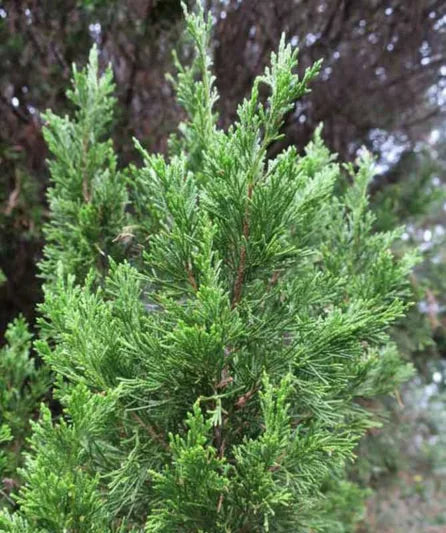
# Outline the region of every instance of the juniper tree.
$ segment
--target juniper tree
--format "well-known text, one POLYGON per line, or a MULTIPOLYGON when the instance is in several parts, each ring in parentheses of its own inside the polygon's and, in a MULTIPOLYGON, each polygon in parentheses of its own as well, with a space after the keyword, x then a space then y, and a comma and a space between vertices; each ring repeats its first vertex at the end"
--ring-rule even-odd
MULTIPOLYGON (((356 166, 340 166, 322 143, 319 131, 302 156, 293 146, 271 159, 269 149, 280 137, 283 121, 319 70, 320 62, 297 76, 297 52, 283 41, 263 75, 255 80, 251 93, 238 107, 236 122, 226 132, 218 127, 214 107, 217 97, 208 49, 211 26, 201 10, 185 16, 194 56, 191 66, 178 66, 175 89, 188 117, 171 140, 169 157, 149 153, 136 142, 144 164, 128 173, 133 222, 143 254, 126 262, 107 257, 108 268, 97 275, 97 260, 75 263, 94 268, 85 278, 59 266, 41 308, 39 352, 57 377, 56 392, 64 411, 56 421, 46 406, 34 428, 16 515, 3 513, 0 524, 8 532, 200 531, 352 531, 361 511, 361 491, 346 480, 345 471, 360 437, 377 423, 366 408, 369 397, 393 391, 411 370, 401 363, 388 334, 389 326, 404 314, 409 293, 406 279, 414 260, 412 256, 394 257, 389 249, 398 232, 374 232, 374 217, 368 209, 367 188, 373 174, 372 160, 365 154, 356 166), (339 195, 336 191, 346 171, 352 183, 339 195)), ((66 152, 66 163, 72 162, 73 173, 60 175, 58 187, 83 191, 83 159, 66 152)), ((78 98, 79 114, 102 124, 104 94, 95 98, 78 98)), ((82 129, 67 129, 65 121, 56 119, 50 141, 69 131, 74 145, 83 147, 82 129)), ((60 255, 49 251, 46 264, 64 255, 64 244, 78 234, 79 217, 58 242, 60 255)), ((102 159, 104 168, 97 179, 103 186, 117 174, 113 155, 102 159)), ((73 95, 93 81, 88 72, 75 74, 73 95)), ((109 245, 124 215, 107 229, 109 245)), ((66 223, 60 218, 53 229, 66 223)), ((109 246, 100 247, 106 257, 109 246)))
MULTIPOLYGON (((102 77, 98 78, 98 53, 93 47, 85 72, 80 73, 74 68, 73 75, 74 87, 66 94, 76 108, 72 116, 58 116, 51 112, 44 115, 45 120, 44 135, 52 154, 49 164, 52 181, 48 196, 51 218, 44 227, 46 241, 44 262, 39 263, 41 274, 45 281, 44 290, 48 302, 51 298, 52 285, 56 282, 58 275, 72 274, 78 282, 83 282, 88 271, 91 279, 99 283, 107 270, 109 257, 117 259, 123 255, 123 243, 130 236, 124 234, 126 196, 124 175, 117 171, 116 158, 109 138, 103 141, 112 120, 114 99, 111 95, 113 88, 110 68, 106 70, 102 77)), ((38 411, 39 403, 49 387, 48 372, 43 367, 36 368, 36 360, 31 355, 31 335, 23 319, 19 318, 10 324, 6 337, 8 344, 0 353, 0 389, 1 393, 0 422, 2 429, 2 466, 0 471, 5 487, 3 501, 11 503, 9 492, 18 486, 16 469, 21 463, 25 440, 28 435, 30 418, 38 411)))

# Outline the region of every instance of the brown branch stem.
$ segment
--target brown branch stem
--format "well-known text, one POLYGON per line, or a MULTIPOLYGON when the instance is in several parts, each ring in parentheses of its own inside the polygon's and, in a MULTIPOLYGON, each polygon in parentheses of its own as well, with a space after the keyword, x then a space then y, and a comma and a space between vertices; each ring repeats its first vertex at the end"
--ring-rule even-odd
POLYGON ((249 221, 249 201, 251 200, 253 191, 253 183, 249 183, 248 188, 247 197, 248 195, 248 201, 245 212, 243 224, 243 235, 245 242, 245 244, 242 244, 240 252, 240 256, 236 279, 234 285, 232 302, 231 306, 233 310, 240 301, 242 292, 243 284, 243 280, 245 272, 246 263, 246 243, 248 239, 250 230, 249 221))
POLYGON ((186 271, 188 279, 189 282, 195 291, 199 290, 198 289, 198 285, 194 276, 193 271, 192 273, 192 268, 190 264, 187 264, 186 269, 186 271))
POLYGON ((131 414, 134 419, 148 432, 151 437, 161 445, 163 449, 167 450, 170 448, 169 447, 165 441, 156 431, 153 426, 144 422, 134 411, 131 414))

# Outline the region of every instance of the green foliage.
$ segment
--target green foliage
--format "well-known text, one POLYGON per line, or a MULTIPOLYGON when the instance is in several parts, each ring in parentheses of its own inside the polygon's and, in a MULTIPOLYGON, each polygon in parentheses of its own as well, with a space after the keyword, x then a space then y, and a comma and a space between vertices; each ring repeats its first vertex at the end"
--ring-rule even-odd
POLYGON ((41 265, 41 271, 47 280, 53 280, 59 263, 65 272, 74 274, 81 281, 90 269, 94 269, 97 277, 103 276, 108 266, 108 256, 116 257, 122 254, 120 236, 126 217, 124 211, 127 201, 124 183, 117 168, 117 163, 110 139, 104 140, 112 118, 115 99, 111 95, 113 88, 111 68, 107 69, 102 76, 98 77, 98 51, 93 47, 86 70, 83 74, 73 68, 73 89, 66 94, 76 108, 73 118, 57 116, 49 110, 45 116, 47 123, 44 129, 44 137, 53 156, 49 163, 52 185, 47 194, 51 212, 51 219, 44 229, 47 244, 44 251, 45 259, 41 265))
POLYGON ((0 505, 12 503, 11 493, 17 489, 19 482, 16 471, 22 460, 21 450, 30 430, 30 422, 36 414, 36 407, 41 398, 46 394, 49 384, 48 375, 46 369, 41 367, 37 368, 34 359, 30 357, 31 343, 32 338, 24 319, 20 317, 11 323, 8 328, 5 336, 7 344, 0 350, 0 476, 2 480, 4 489, 0 494, 0 505))
POLYGON ((190 67, 179 67, 176 89, 190 120, 182 125, 169 158, 150 154, 137 142, 144 164, 128 174, 133 211, 132 224, 144 230, 139 234, 142 257, 124 261, 115 241, 126 221, 124 174, 118 171, 110 143, 97 142, 105 133, 111 111, 109 71, 98 79, 94 51, 86 72, 74 72, 73 102, 79 107, 74 121, 49 114, 46 136, 55 157, 51 163, 53 187, 50 193, 51 220, 43 274, 48 278, 37 349, 58 378, 57 393, 64 411, 56 422, 44 406, 40 422, 36 423, 23 475, 26 483, 19 496, 19 516, 2 514, 3 528, 57 533, 108 531, 245 531, 352 531, 362 512, 362 491, 345 480, 346 465, 354 460, 354 450, 362 435, 377 424, 365 407, 366 399, 393 391, 410 371, 400 364, 388 334, 389 327, 406 312, 409 293, 406 279, 414 262, 413 256, 395 257, 390 249, 397 232, 376 233, 366 194, 373 170, 369 156, 348 167, 354 183, 340 196, 334 192, 344 173, 323 145, 318 132, 302 157, 293 147, 271 159, 268 150, 279 137, 282 123, 319 69, 319 63, 306 70, 302 79, 296 74, 297 52, 282 41, 265 74, 255 80, 250 96, 239 105, 236 122, 226 132, 218 128, 213 107, 216 97, 207 49, 210 27, 201 11, 185 15, 196 58, 190 67))
MULTIPOLYGON (((120 257, 122 246, 118 235, 126 216, 124 210, 127 200, 124 182, 116 168, 116 159, 110 141, 101 142, 110 125, 114 101, 111 95, 113 88, 110 69, 98 78, 98 52, 93 48, 86 72, 79 73, 74 67, 73 74, 74 87, 67 95, 77 108, 73 120, 47 112, 47 124, 44 133, 53 155, 50 165, 53 186, 49 192, 51 219, 44 229, 47 240, 44 260, 41 264, 41 270, 48 283, 45 287, 46 302, 57 302, 54 295, 58 287, 58 276, 69 275, 81 283, 89 271, 91 281, 99 282, 105 274, 110 256, 120 257)), ((2 475, 6 480, 10 475, 13 488, 18 486, 16 469, 21 464, 25 441, 30 431, 30 418, 38 412, 38 402, 47 391, 49 383, 46 369, 36 370, 34 360, 29 357, 31 339, 23 320, 19 319, 11 324, 6 337, 10 345, 3 350, 1 364, 1 422, 11 434, 9 439, 6 432, 1 440, 10 441, 2 463, 2 475)), ((46 336, 42 323, 41 336, 46 336)), ((47 338, 48 342, 56 340, 47 338)))
MULTIPOLYGON (((183 148, 187 150, 189 163, 195 170, 199 170, 204 148, 208 141, 209 137, 215 130, 217 116, 213 108, 218 99, 218 95, 214 86, 216 78, 211 73, 212 60, 208 52, 210 46, 211 20, 205 21, 203 9, 198 2, 199 17, 186 17, 186 24, 187 32, 192 44, 195 55, 192 65, 183 67, 174 52, 174 62, 178 71, 176 79, 169 75, 168 78, 176 90, 177 100, 187 113, 189 120, 178 125, 181 141, 174 135, 170 139, 171 148, 173 152, 179 151, 183 148)), ((183 3, 183 9, 187 14, 187 6, 183 3)))
POLYGON ((51 412, 44 406, 39 423, 35 425, 31 443, 33 455, 29 455, 24 475, 27 483, 18 500, 22 505, 24 513, 33 517, 35 522, 44 530, 53 531, 72 529, 80 531, 102 532, 106 530, 106 510, 101 501, 98 489, 98 476, 91 475, 83 469, 84 455, 84 445, 92 448, 92 453, 100 446, 102 427, 113 403, 113 398, 90 394, 83 386, 79 386, 72 391, 73 409, 66 415, 70 417, 70 425, 63 421, 54 426, 51 420, 51 412), (29 485, 35 490, 28 490, 29 485))
POLYGON ((409 152, 404 154, 387 177, 388 183, 377 192, 373 199, 373 207, 377 215, 379 229, 387 229, 395 227, 400 224, 410 222, 415 223, 427 218, 437 210, 440 203, 446 199, 446 193, 444 186, 434 185, 433 176, 438 173, 442 173, 442 169, 438 162, 427 149, 420 153, 409 152), (404 174, 404 180, 398 179, 404 174))
MULTIPOLYGON (((376 522, 401 525, 406 514, 405 507, 412 505, 409 495, 411 485, 416 477, 422 477, 441 487, 434 464, 430 464, 426 457, 430 453, 434 456, 443 449, 443 444, 437 435, 441 434, 441 421, 442 383, 436 383, 432 376, 443 376, 442 341, 444 337, 443 313, 444 273, 444 239, 441 221, 446 189, 439 177, 443 174, 437 147, 404 154, 388 175, 379 177, 376 184, 381 187, 372 197, 372 207, 376 217, 376 227, 380 230, 391 230, 404 223, 406 227, 402 238, 395 241, 392 246, 394 254, 401 257, 406 250, 418 249, 421 260, 411 276, 411 298, 420 303, 410 309, 404 319, 396 323, 391 332, 395 345, 385 352, 381 360, 387 371, 400 366, 399 355, 414 364, 418 373, 397 395, 398 402, 390 401, 384 395, 373 400, 373 408, 382 421, 382 427, 362 440, 358 449, 359 459, 352 469, 352 477, 360 481, 362 485, 374 486, 377 492, 370 501, 369 509, 376 522), (394 519, 388 519, 385 508, 393 508, 397 500, 399 510, 394 519), (404 486, 400 493, 397 487, 404 486), (379 180, 385 180, 384 186, 379 180)), ((427 526, 429 510, 424 509, 419 512, 420 530, 427 526)), ((427 501, 434 507, 436 499, 442 499, 441 490, 437 496, 434 491, 427 501)), ((379 392, 379 381, 371 384, 379 392)))
POLYGON ((195 404, 193 412, 188 415, 185 422, 188 429, 186 436, 170 435, 170 448, 172 456, 172 463, 161 472, 151 471, 154 484, 153 511, 146 524, 146 531, 174 531, 180 529, 206 530, 209 524, 219 524, 219 505, 223 492, 229 489, 224 458, 217 457, 218 451, 210 444, 211 438, 212 418, 206 421, 198 404, 195 404))

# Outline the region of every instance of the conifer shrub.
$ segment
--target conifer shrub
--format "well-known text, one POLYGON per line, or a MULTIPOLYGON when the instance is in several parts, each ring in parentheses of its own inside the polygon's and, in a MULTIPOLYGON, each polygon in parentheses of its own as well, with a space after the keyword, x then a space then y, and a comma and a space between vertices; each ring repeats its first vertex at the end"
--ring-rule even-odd
POLYGON ((64 409, 57 418, 43 405, 40 420, 34 424, 16 513, 2 512, 0 523, 4 531, 28 533, 97 532, 333 532, 352 531, 362 512, 363 491, 347 480, 346 471, 360 437, 378 423, 366 407, 373 396, 392 392, 410 373, 410 367, 402 363, 387 331, 404 314, 410 293, 407 278, 415 259, 411 254, 396 258, 389 249, 399 232, 375 232, 375 219, 368 207, 367 187, 373 175, 373 160, 365 153, 356 165, 340 166, 322 143, 319 130, 302 156, 292 147, 272 158, 269 150, 280 137, 283 121, 319 70, 320 62, 297 76, 297 52, 282 40, 267 69, 238 108, 236 121, 226 132, 218 127, 217 95, 208 48, 211 26, 200 9, 185 17, 194 59, 188 67, 178 63, 174 85, 187 117, 171 140, 167 157, 150 153, 136 141, 143 164, 119 172, 110 140, 106 142, 113 105, 110 70, 98 77, 96 50, 85 72, 75 71, 71 95, 77 110, 73 119, 47 114, 46 137, 53 154, 50 202, 53 217, 45 232, 48 240, 42 271, 46 280, 37 350, 56 377, 55 393, 64 409), (347 172, 350 185, 341 190, 347 172))

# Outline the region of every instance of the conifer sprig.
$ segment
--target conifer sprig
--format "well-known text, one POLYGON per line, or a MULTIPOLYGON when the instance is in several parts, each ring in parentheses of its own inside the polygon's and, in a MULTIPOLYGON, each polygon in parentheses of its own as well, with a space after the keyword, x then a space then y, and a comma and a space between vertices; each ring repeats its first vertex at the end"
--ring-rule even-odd
POLYGON ((56 280, 56 271, 62 267, 66 274, 73 273, 81 282, 92 267, 100 280, 108 269, 108 257, 122 258, 122 244, 119 237, 125 229, 127 196, 124 180, 117 168, 117 161, 113 149, 109 134, 116 99, 112 95, 114 88, 111 69, 107 68, 100 77, 98 71, 98 52, 95 46, 90 52, 88 65, 83 73, 73 66, 73 88, 66 93, 76 108, 72 118, 58 116, 49 110, 44 116, 46 123, 43 132, 52 156, 49 162, 51 185, 48 194, 51 217, 44 229, 46 241, 44 260, 40 266, 44 279, 56 280))

